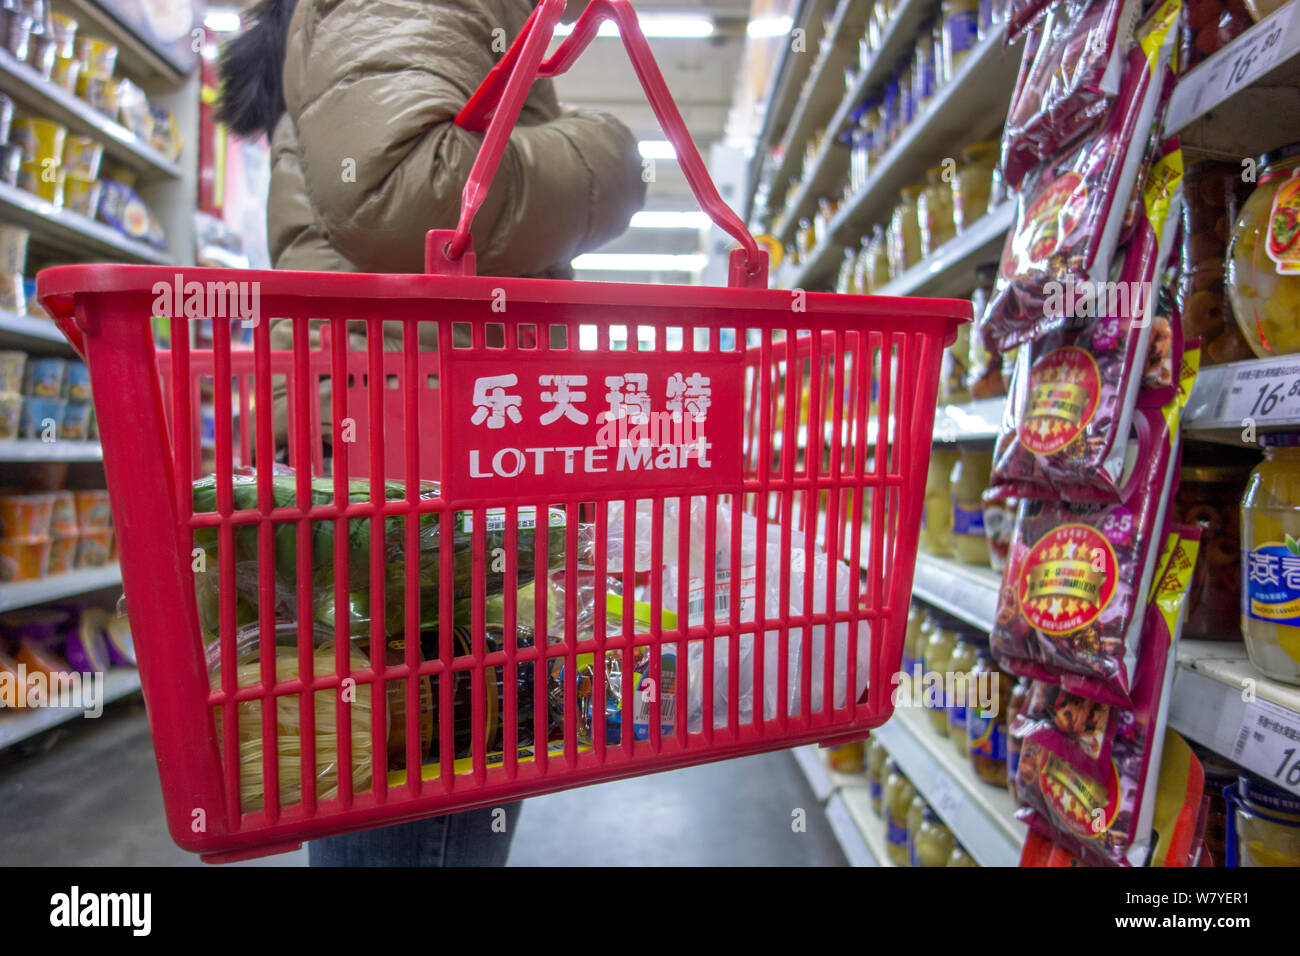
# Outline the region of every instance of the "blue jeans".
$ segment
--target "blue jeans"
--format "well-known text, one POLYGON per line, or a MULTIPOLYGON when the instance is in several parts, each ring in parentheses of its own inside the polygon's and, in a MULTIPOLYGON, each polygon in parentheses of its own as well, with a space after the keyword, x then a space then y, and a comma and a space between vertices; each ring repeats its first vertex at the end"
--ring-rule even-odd
POLYGON ((308 845, 309 864, 314 867, 343 866, 392 866, 415 867, 464 866, 501 866, 505 864, 521 806, 520 801, 499 807, 473 810, 311 841, 308 845))

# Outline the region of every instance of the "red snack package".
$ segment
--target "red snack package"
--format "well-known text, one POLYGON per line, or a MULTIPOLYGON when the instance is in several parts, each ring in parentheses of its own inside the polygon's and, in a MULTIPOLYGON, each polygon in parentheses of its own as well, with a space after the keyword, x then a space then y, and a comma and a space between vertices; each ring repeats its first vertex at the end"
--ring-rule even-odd
POLYGON ((1120 88, 1120 82, 1140 8, 1139 0, 1066 0, 1050 9, 1040 30, 1036 30, 1027 44, 1021 72, 1010 106, 1002 141, 1002 169, 1007 186, 1017 189, 1027 173, 1045 157, 1055 156, 1101 121, 1120 88))
POLYGON ((1028 32, 1034 29, 1052 6, 1053 0, 1009 0, 1006 6, 1007 28, 1005 42, 1008 46, 1015 43, 1028 32))
MULTIPOLYGON (((1151 585, 1177 468, 1177 406, 1176 402, 1167 410, 1140 409, 1135 418, 1137 439, 1128 445, 1131 462, 1122 487, 1121 504, 1074 504, 1051 500, 1025 500, 1021 504, 991 642, 995 653, 1034 660, 1069 691, 1120 706, 1128 706, 1136 649, 1141 633, 1143 608, 1151 585)), ((1010 661, 1007 669, 1021 673, 1010 661)))
POLYGON ((1004 246, 998 284, 979 328, 991 348, 1004 352, 1067 325, 1073 317, 1048 314, 1047 303, 1053 287, 1099 281, 1107 277, 1161 91, 1155 78, 1164 79, 1180 0, 1165 0, 1139 27, 1127 59, 1122 88, 1102 127, 1066 153, 1043 164, 1026 178, 1017 200, 1017 217, 1004 246))
POLYGON ((1041 740, 1045 734, 1053 734, 1057 742, 1055 749, 1078 769, 1095 779, 1102 778, 1110 765, 1112 744, 1119 722, 1112 719, 1112 713, 1122 716, 1123 712, 1064 690, 1060 686, 1046 681, 1036 680, 1031 683, 1025 706, 1009 729, 1010 734, 1020 740, 1041 740))
POLYGON ((1186 596, 1198 544, 1198 530, 1179 527, 1168 539, 1164 550, 1165 570, 1146 610, 1139 669, 1134 682, 1132 709, 1110 711, 1108 733, 1113 735, 1110 758, 1103 762, 1078 760, 1074 741, 1051 726, 1040 725, 1025 731, 1017 775, 1017 791, 1025 805, 1016 816, 1083 861, 1097 865, 1139 866, 1145 863, 1151 843, 1156 797, 1155 777, 1160 765, 1176 656, 1173 650, 1182 626, 1186 596))

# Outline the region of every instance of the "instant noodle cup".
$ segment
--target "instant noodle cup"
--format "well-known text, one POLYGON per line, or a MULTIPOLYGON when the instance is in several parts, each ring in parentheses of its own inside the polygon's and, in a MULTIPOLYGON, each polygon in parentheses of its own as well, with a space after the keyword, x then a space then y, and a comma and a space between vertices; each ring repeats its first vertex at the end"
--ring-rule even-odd
POLYGON ((20 438, 35 440, 51 440, 56 437, 61 427, 67 404, 64 399, 54 399, 27 397, 24 402, 20 424, 20 438))
POLYGON ((27 354, 20 351, 0 351, 0 395, 15 395, 22 393, 24 382, 24 376, 27 359, 27 354))
POLYGON ((82 71, 77 77, 76 95, 95 109, 109 117, 117 117, 120 101, 118 80, 87 75, 83 62, 82 71))
POLYGON ((71 94, 76 95, 82 67, 81 62, 74 57, 67 57, 57 54, 51 76, 51 80, 62 89, 71 94))
POLYGON ((83 361, 72 361, 68 363, 67 372, 63 396, 72 402, 87 402, 92 399, 92 395, 88 367, 83 361))
POLYGON ((74 569, 79 538, 76 534, 69 536, 54 536, 51 540, 50 555, 47 573, 50 575, 66 573, 74 569))
POLYGON ((68 137, 62 154, 63 164, 69 175, 93 180, 98 177, 104 151, 102 144, 88 137, 72 135, 68 137))
POLYGON ((49 35, 55 40, 59 57, 75 59, 77 54, 76 37, 78 22, 71 17, 60 13, 51 13, 50 20, 49 35))
POLYGON ((101 567, 109 563, 111 557, 113 533, 110 529, 84 532, 80 535, 76 558, 76 567, 80 568, 95 567, 101 567))
POLYGON ((119 49, 113 44, 99 38, 91 37, 83 37, 76 44, 78 58, 81 62, 84 74, 91 77, 108 80, 113 78, 119 49))
POLYGON ((31 580, 43 577, 47 574, 50 554, 51 542, 49 538, 2 538, 0 542, 0 580, 5 582, 31 580))
POLYGON ((50 533, 55 536, 76 536, 79 530, 76 507, 75 493, 71 491, 59 491, 51 494, 53 501, 50 520, 50 533))
POLYGON ((27 362, 23 391, 30 396, 40 398, 58 398, 63 396, 68 372, 68 361, 60 358, 33 358, 27 362))
POLYGON ((11 140, 22 148, 24 161, 39 164, 48 159, 56 164, 61 163, 68 134, 67 127, 49 120, 31 117, 21 117, 13 121, 11 140))
POLYGON ((0 440, 13 440, 19 437, 22 412, 26 399, 19 395, 0 395, 0 440))
POLYGON ((74 492, 76 507, 78 528, 82 533, 107 529, 111 526, 111 511, 108 492, 104 490, 85 490, 74 492))
POLYGON ((18 187, 57 207, 63 206, 66 172, 62 169, 47 163, 23 162, 20 166, 18 187))
POLYGON ((90 402, 68 402, 65 408, 64 416, 58 430, 58 437, 67 440, 84 441, 89 439, 89 429, 93 407, 90 402))
POLYGON ((96 217, 103 186, 100 181, 70 175, 65 179, 64 196, 64 208, 91 219, 96 217))
POLYGON ((54 495, 46 493, 27 495, 0 495, 0 533, 3 537, 16 538, 43 538, 49 536, 54 502, 54 495))

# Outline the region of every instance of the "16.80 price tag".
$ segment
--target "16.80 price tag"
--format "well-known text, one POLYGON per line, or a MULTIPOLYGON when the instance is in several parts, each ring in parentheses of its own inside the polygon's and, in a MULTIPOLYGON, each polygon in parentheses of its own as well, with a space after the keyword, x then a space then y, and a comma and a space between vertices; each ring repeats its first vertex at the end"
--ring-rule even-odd
POLYGON ((1233 748, 1232 759, 1277 785, 1300 795, 1300 716, 1270 702, 1257 699, 1246 704, 1237 740, 1233 748))
POLYGON ((1244 423, 1248 420, 1258 423, 1282 422, 1300 419, 1300 363, 1280 363, 1276 364, 1253 364, 1238 370, 1220 399, 1215 419, 1231 423, 1244 423))
POLYGON ((1197 93, 1197 107, 1207 98, 1215 102, 1221 102, 1241 89, 1250 85, 1280 62, 1288 52, 1287 37, 1294 11, 1293 5, 1286 5, 1248 31, 1225 51, 1202 82, 1197 93))

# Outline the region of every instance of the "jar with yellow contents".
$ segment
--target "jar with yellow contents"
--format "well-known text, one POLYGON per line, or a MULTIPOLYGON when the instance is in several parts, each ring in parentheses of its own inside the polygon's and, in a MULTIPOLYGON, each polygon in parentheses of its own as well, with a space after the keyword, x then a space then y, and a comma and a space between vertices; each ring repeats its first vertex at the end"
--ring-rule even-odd
POLYGON ((959 233, 970 228, 987 214, 994 191, 1000 144, 996 141, 983 141, 967 147, 961 151, 961 158, 951 182, 951 200, 955 230, 959 233))
POLYGON ((947 626, 945 622, 935 626, 927 641, 923 667, 925 674, 922 700, 932 727, 938 735, 948 734, 947 697, 944 677, 950 669, 950 660, 958 638, 957 632, 947 626))
POLYGON ((912 841, 910 865, 916 867, 948 867, 955 845, 955 841, 952 832, 942 821, 932 807, 926 806, 923 811, 919 827, 912 841))
POLYGON ((980 865, 974 860, 960 843, 955 843, 949 857, 947 864, 948 867, 967 867, 974 868, 980 865))
POLYGON ((1225 287, 1244 338, 1258 357, 1300 352, 1300 142, 1260 157, 1258 164, 1258 182, 1241 209, 1228 246, 1225 287))
POLYGON ((907 835, 907 815, 915 795, 915 788, 892 759, 888 766, 882 799, 885 819, 884 823, 886 851, 891 862, 898 867, 907 866, 908 860, 907 835))
POLYGON ((921 245, 918 212, 918 200, 924 187, 920 185, 905 187, 901 192, 901 201, 895 208, 891 217, 888 234, 889 265, 891 278, 896 278, 921 259, 921 245))
POLYGON ((944 180, 944 169, 936 165, 926 171, 926 184, 918 195, 917 209, 920 240, 920 258, 927 258, 956 235, 953 214, 953 196, 949 183, 944 180))
POLYGON ((1242 579, 1241 628, 1251 663, 1265 675, 1288 683, 1300 684, 1300 432, 1264 435, 1264 460, 1251 472, 1241 504, 1241 553, 1242 579))
POLYGON ((932 449, 927 474, 920 541, 920 547, 929 554, 942 557, 953 554, 952 533, 952 506, 950 492, 950 474, 959 454, 955 446, 937 446, 932 449))
POLYGON ((984 523, 983 494, 989 483, 993 453, 991 449, 981 449, 963 446, 951 473, 949 485, 952 511, 952 545, 955 555, 964 562, 988 566, 990 562, 989 546, 984 523))
POLYGON ((946 709, 947 735, 963 758, 968 758, 969 744, 967 730, 968 709, 972 699, 970 675, 979 659, 981 639, 972 632, 962 632, 958 637, 949 659, 947 670, 952 679, 952 697, 948 700, 946 709))
POLYGON ((889 759, 883 745, 874 736, 868 741, 867 750, 867 771, 869 799, 874 813, 878 816, 883 816, 883 790, 886 773, 886 769, 889 759))
POLYGON ((916 841, 920 831, 923 817, 927 804, 923 796, 918 793, 914 796, 909 808, 907 819, 907 866, 918 866, 916 841))

